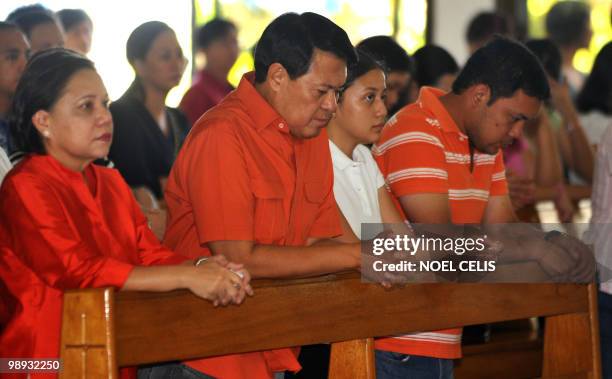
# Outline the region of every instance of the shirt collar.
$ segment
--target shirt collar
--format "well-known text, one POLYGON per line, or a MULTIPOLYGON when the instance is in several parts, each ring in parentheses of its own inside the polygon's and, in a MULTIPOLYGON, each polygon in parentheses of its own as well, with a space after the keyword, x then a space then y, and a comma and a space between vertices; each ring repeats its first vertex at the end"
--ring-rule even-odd
POLYGON ((417 102, 417 105, 430 111, 434 117, 426 119, 426 121, 434 126, 438 126, 445 132, 458 134, 466 138, 467 137, 458 127, 442 103, 439 98, 447 93, 437 88, 423 86, 425 87, 421 88, 417 102))
POLYGON ((235 92, 237 97, 243 104, 247 112, 254 122, 255 129, 259 131, 269 126, 273 126, 282 133, 290 133, 286 122, 278 113, 259 93, 255 88, 254 83, 254 71, 244 74, 235 92))
POLYGON ((354 150, 353 155, 353 159, 349 158, 332 140, 329 140, 330 151, 332 158, 333 166, 338 169, 342 171, 351 166, 358 165, 363 163, 359 157, 356 153, 357 149, 354 150))

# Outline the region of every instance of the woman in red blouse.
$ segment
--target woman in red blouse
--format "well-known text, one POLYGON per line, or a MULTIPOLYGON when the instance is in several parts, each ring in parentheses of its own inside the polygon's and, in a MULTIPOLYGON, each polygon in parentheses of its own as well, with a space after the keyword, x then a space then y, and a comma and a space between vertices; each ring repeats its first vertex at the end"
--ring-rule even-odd
POLYGON ((107 156, 112 139, 113 123, 108 108, 108 94, 91 61, 82 56, 64 49, 50 49, 35 55, 28 64, 15 93, 10 119, 10 124, 17 146, 29 155, 8 174, 0 190, 0 306, 5 308, 0 314, 8 314, 8 319, 0 320, 4 327, 0 336, 0 357, 13 358, 59 357, 62 293, 66 289, 112 286, 122 290, 165 291, 183 288, 217 304, 238 304, 252 291, 249 285, 250 275, 239 265, 228 263, 223 257, 196 264, 162 246, 152 233, 129 188, 117 171, 92 164, 94 160, 107 156))

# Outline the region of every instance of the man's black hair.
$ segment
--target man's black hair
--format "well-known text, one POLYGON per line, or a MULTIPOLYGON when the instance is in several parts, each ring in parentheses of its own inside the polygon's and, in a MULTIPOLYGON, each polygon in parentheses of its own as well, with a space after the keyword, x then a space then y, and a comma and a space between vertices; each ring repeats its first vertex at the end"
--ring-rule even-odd
POLYGON ((224 19, 216 18, 206 23, 198 29, 196 37, 196 44, 197 48, 204 49, 208 47, 212 43, 227 36, 229 32, 237 30, 236 25, 230 21, 224 19))
POLYGON ((494 103, 497 99, 512 97, 517 91, 521 90, 527 95, 543 101, 550 97, 550 90, 545 73, 539 61, 524 45, 504 37, 496 37, 495 39, 476 51, 468 60, 453 84, 452 91, 456 94, 460 94, 474 85, 483 84, 489 87, 491 95, 489 105, 494 103))
POLYGON ((257 45, 254 58, 255 64, 255 79, 257 83, 263 83, 266 79, 269 67, 274 63, 280 63, 287 71, 291 79, 295 79, 305 74, 310 66, 315 48, 333 54, 346 62, 348 67, 357 61, 357 55, 345 31, 330 20, 318 14, 307 12, 301 14, 287 13, 278 17, 269 24, 264 31, 257 45))
POLYGON ((84 22, 88 22, 89 24, 93 24, 92 21, 85 11, 81 9, 62 9, 56 13, 60 20, 65 31, 68 31, 74 27, 79 25, 84 22))

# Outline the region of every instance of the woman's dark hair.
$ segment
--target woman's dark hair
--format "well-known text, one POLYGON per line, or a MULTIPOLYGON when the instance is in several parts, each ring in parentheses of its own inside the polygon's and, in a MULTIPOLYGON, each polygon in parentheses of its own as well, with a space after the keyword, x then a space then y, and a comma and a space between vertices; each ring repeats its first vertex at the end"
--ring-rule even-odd
POLYGON ((43 24, 52 23, 58 25, 61 29, 61 27, 54 13, 50 11, 42 10, 33 10, 27 12, 21 13, 9 20, 8 21, 15 23, 21 30, 24 34, 29 40, 31 37, 31 33, 35 27, 43 24))
POLYGON ((29 61, 16 88, 8 118, 10 128, 15 145, 18 151, 44 154, 45 150, 41 137, 31 119, 38 110, 50 110, 61 97, 65 88, 69 81, 78 71, 86 69, 95 70, 93 62, 79 54, 63 48, 52 48, 37 53, 29 61))
POLYGON ((413 60, 408 54, 391 36, 379 35, 367 38, 357 44, 357 48, 367 51, 372 57, 384 63, 389 72, 404 72, 412 75, 414 70, 413 60))
POLYGON ((197 48, 204 49, 217 40, 221 39, 227 36, 229 32, 237 30, 235 24, 227 20, 219 18, 216 18, 208 22, 198 29, 197 33, 196 44, 197 48))
POLYGON ((57 16, 58 16, 62 24, 65 31, 68 31, 74 27, 84 22, 88 22, 89 24, 93 25, 92 21, 85 11, 81 9, 64 9, 57 12, 57 16))
POLYGON ((358 62, 348 67, 347 73, 347 77, 346 81, 342 87, 340 91, 340 101, 344 92, 359 78, 364 75, 373 70, 380 70, 384 73, 386 70, 384 65, 382 61, 377 61, 372 55, 363 49, 357 48, 356 50, 358 58, 358 62))
POLYGON ((346 62, 347 66, 352 65, 357 59, 356 53, 345 31, 330 20, 318 14, 307 12, 301 14, 287 13, 278 17, 267 26, 257 44, 254 57, 255 65, 255 79, 257 83, 263 83, 266 79, 269 67, 274 63, 280 63, 287 71, 292 80, 304 75, 309 69, 315 48, 327 52, 331 53, 346 62))
MULTIPOLYGON (((126 48, 126 56, 129 63, 134 67, 135 60, 144 60, 152 45, 156 38, 162 33, 168 31, 173 32, 173 30, 165 23, 158 21, 151 21, 142 24, 135 29, 130 35, 127 41, 126 48)), ((126 92, 126 95, 135 97, 144 102, 144 90, 140 79, 137 74, 134 80, 126 92)))
POLYGON ((442 47, 435 45, 425 45, 419 49, 412 55, 415 62, 415 79, 419 87, 426 86, 435 86, 440 78, 447 74, 455 74, 459 71, 459 67, 457 63, 450 53, 442 47))
POLYGON ((612 42, 608 42, 600 51, 597 55, 591 72, 576 99, 577 107, 580 112, 584 113, 596 110, 608 115, 612 115, 612 42))
POLYGON ((586 29, 590 21, 590 10, 588 5, 580 1, 561 1, 552 6, 546 17, 545 24, 548 35, 551 40, 559 46, 566 46, 579 43, 583 38, 586 29))
POLYGON ((504 37, 498 37, 478 50, 470 57, 454 82, 452 88, 453 93, 460 94, 472 86, 482 84, 489 86, 491 94, 489 105, 493 104, 498 98, 508 98, 513 96, 518 90, 522 90, 525 94, 543 101, 550 97, 550 90, 546 76, 542 67, 538 60, 524 45, 504 37))
POLYGON ((561 73, 562 59, 560 51, 556 44, 549 39, 533 39, 535 40, 530 40, 525 43, 526 46, 539 60, 547 74, 556 81, 561 80, 561 73))

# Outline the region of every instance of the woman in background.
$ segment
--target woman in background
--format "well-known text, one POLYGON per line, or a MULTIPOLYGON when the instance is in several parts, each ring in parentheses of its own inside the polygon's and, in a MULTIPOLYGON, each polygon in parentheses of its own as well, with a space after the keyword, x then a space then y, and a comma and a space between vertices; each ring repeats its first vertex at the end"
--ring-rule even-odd
POLYGON ((0 189, 0 266, 1 298, 9 316, 0 338, 0 356, 20 358, 59 357, 62 301, 63 292, 70 289, 104 287, 110 286, 121 290, 164 291, 184 288, 216 304, 241 303, 246 293, 251 293, 248 273, 239 265, 228 263, 223 257, 192 262, 162 246, 149 229, 145 218, 121 176, 115 170, 91 164, 95 160, 107 155, 112 140, 113 126, 106 90, 92 63, 81 55, 65 49, 50 49, 35 55, 30 61, 17 87, 10 115, 10 123, 18 149, 28 154, 6 177, 0 189))
POLYGON ((148 192, 152 193, 155 200, 162 200, 166 178, 182 143, 190 127, 184 114, 177 109, 165 106, 167 93, 179 83, 186 67, 186 60, 173 30, 163 22, 154 21, 143 24, 136 28, 128 38, 126 51, 128 60, 134 69, 136 76, 129 88, 121 98, 111 104, 110 108, 115 126, 115 133, 109 157, 130 186, 134 189, 140 204, 145 204, 142 194, 148 192))

